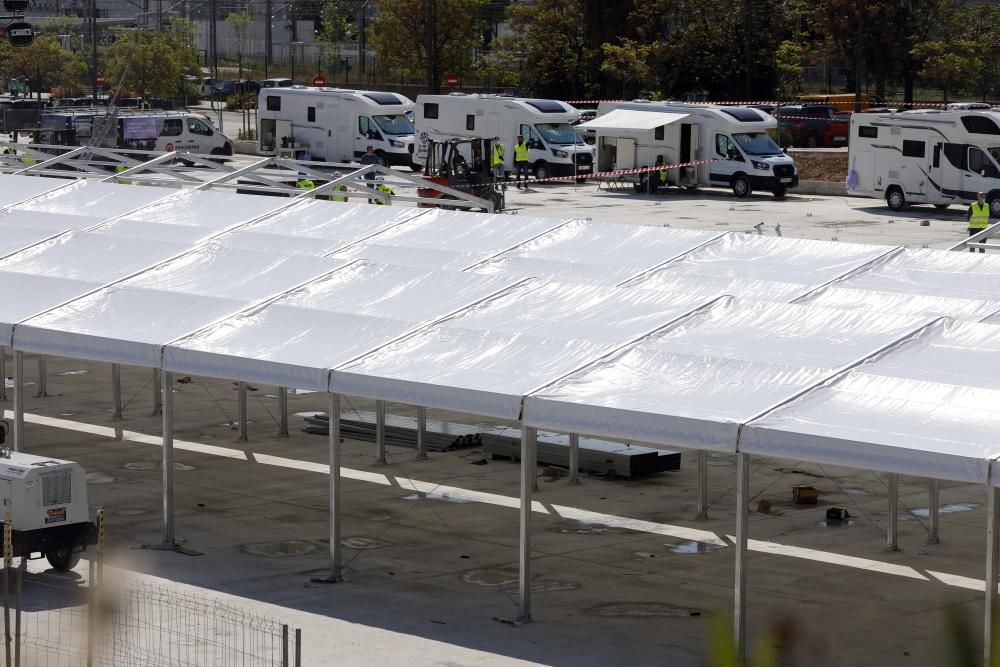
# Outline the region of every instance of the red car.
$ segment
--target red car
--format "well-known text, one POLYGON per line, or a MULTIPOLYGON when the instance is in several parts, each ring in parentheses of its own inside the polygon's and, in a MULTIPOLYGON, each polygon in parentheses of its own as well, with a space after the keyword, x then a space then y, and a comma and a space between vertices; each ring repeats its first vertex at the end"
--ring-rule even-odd
POLYGON ((814 148, 821 147, 836 147, 847 146, 849 131, 850 113, 842 112, 832 105, 820 104, 794 104, 780 107, 774 111, 773 115, 779 122, 780 144, 814 148))

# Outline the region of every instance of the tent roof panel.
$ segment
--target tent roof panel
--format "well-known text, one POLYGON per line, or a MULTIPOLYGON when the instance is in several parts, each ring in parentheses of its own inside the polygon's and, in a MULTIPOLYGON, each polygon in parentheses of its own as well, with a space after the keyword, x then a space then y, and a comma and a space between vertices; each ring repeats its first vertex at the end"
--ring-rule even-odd
POLYGON ((171 195, 174 191, 162 188, 152 187, 124 186, 82 179, 66 187, 44 194, 16 207, 19 210, 27 210, 82 215, 99 218, 111 218, 139 208, 171 195))
POLYGON ((957 298, 968 298, 990 300, 1000 295, 1000 256, 989 254, 956 252, 926 249, 907 249, 891 257, 868 270, 851 276, 843 281, 840 286, 872 290, 957 298))
POLYGON ((127 286, 234 299, 248 302, 276 295, 337 268, 342 262, 318 257, 255 252, 224 247, 216 243, 209 243, 179 257, 146 271, 122 284, 127 286))
POLYGON ((44 275, 0 271, 0 292, 3 296, 1 310, 3 319, 0 323, 0 345, 10 345, 13 324, 99 288, 101 284, 44 275))
POLYGON ((838 381, 818 389, 745 427, 740 442, 741 451, 758 454, 977 483, 986 483, 989 468, 987 460, 999 454, 996 435, 1000 426, 1000 391, 880 376, 869 373, 867 367, 850 373, 838 381))
POLYGON ((13 208, 0 213, 0 226, 15 226, 56 231, 62 231, 86 229, 100 223, 101 218, 97 218, 84 215, 74 215, 66 213, 53 213, 41 211, 31 211, 13 208))
POLYGON ((982 300, 880 291, 842 287, 843 283, 834 283, 797 302, 799 303, 834 308, 864 310, 870 312, 893 313, 933 318, 945 316, 961 320, 979 321, 993 313, 1000 312, 1000 300, 982 300))
POLYGON ((330 241, 307 237, 245 231, 245 227, 230 231, 213 240, 224 246, 262 252, 276 252, 284 254, 323 256, 354 241, 354 238, 346 238, 339 241, 330 241))
POLYGON ((194 245, 215 235, 217 231, 205 228, 179 224, 150 223, 128 218, 122 218, 90 229, 91 233, 139 239, 156 242, 164 241, 194 245))
POLYGON ((34 317, 15 327, 14 345, 21 350, 69 357, 153 367, 160 366, 160 349, 165 342, 191 332, 243 307, 245 303, 241 301, 158 290, 115 286, 78 299, 41 315, 34 317))
POLYGON ((41 178, 33 176, 13 175, 3 175, 3 186, 0 190, 0 208, 4 208, 53 190, 67 186, 67 181, 61 179, 41 178))
POLYGON ((353 241, 386 229, 424 214, 424 209, 351 203, 310 200, 246 227, 246 231, 261 233, 299 236, 336 241, 348 240, 353 241))
POLYGON ((533 258, 515 255, 504 255, 477 265, 468 270, 485 275, 505 275, 516 278, 537 277, 556 282, 577 283, 613 286, 625 281, 637 273, 636 268, 629 266, 603 266, 599 264, 581 264, 544 258, 533 258))
POLYGON ((184 190, 170 197, 131 214, 130 218, 144 222, 193 226, 219 231, 240 223, 247 222, 289 204, 290 200, 286 198, 245 195, 234 192, 184 190))
POLYGON ((9 255, 51 237, 58 232, 41 228, 30 228, 10 226, 2 226, 0 229, 0 258, 9 255))
POLYGON ((161 242, 154 244, 135 239, 73 231, 60 235, 0 260, 0 270, 39 274, 105 283, 114 281, 183 251, 187 247, 178 243, 161 242))
POLYGON ((272 304, 245 312, 209 328, 176 341, 164 348, 164 369, 314 390, 326 390, 328 368, 344 363, 415 328, 416 323, 382 317, 317 310, 277 304, 272 304))

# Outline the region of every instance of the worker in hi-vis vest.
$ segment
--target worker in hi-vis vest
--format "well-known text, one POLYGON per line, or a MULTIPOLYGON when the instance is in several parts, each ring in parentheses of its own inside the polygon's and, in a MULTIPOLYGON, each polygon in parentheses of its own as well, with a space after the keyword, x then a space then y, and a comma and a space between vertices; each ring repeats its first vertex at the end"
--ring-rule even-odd
POLYGON ((504 148, 498 136, 493 139, 491 164, 493 168, 497 182, 503 183, 505 181, 504 158, 504 148))
MULTIPOLYGON (((989 227, 990 207, 985 200, 985 193, 979 192, 977 195, 977 201, 972 203, 969 207, 967 212, 968 228, 968 234, 971 236, 989 227)), ((985 249, 980 248, 978 252, 985 253, 985 249)), ((969 248, 969 252, 975 252, 975 248, 969 248)), ((985 238, 981 240, 985 243, 985 238)))
POLYGON ((315 188, 315 183, 303 172, 298 173, 298 179, 296 183, 296 188, 304 190, 310 190, 315 188))
POLYGON ((525 141, 523 136, 518 135, 516 144, 514 148, 515 159, 516 187, 521 189, 521 178, 523 173, 524 179, 524 189, 527 190, 528 186, 528 180, 530 169, 529 148, 525 141))

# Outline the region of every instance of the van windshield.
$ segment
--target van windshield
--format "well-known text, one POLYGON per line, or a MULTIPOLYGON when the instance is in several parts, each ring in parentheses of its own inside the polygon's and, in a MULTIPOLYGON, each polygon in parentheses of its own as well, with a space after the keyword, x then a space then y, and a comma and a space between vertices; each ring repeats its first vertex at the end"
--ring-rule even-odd
POLYGON ((373 116, 376 123, 387 135, 410 135, 414 134, 414 126, 408 117, 403 114, 394 114, 390 115, 377 115, 373 116))
POLYGON ((557 145, 572 145, 582 143, 574 128, 567 123, 541 123, 535 125, 535 128, 541 135, 547 143, 557 145))
POLYGON ((733 133, 733 138, 747 155, 764 156, 781 155, 782 151, 766 132, 752 132, 750 133, 733 133))

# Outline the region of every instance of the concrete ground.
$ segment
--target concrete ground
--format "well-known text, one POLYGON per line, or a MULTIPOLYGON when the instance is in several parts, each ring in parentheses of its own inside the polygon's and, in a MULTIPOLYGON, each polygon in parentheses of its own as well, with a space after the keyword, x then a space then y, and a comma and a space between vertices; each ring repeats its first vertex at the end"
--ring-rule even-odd
MULTIPOLYGON (((177 535, 200 556, 141 549, 161 538, 160 419, 152 416, 151 372, 124 368, 125 422, 111 422, 109 366, 52 357, 48 398, 35 398, 29 384, 27 451, 80 461, 90 475, 90 503, 106 508, 110 564, 146 575, 158 584, 219 599, 302 629, 305 665, 511 665, 523 662, 581 667, 615 665, 705 665, 712 615, 728 615, 732 607, 735 464, 730 456, 710 457, 711 519, 695 522, 695 457, 686 452, 681 471, 634 480, 588 477, 577 487, 541 476, 534 515, 534 623, 517 628, 505 622, 517 616, 518 465, 485 459, 478 450, 459 450, 416 462, 412 450, 390 447, 390 465, 374 466, 374 444, 348 441, 344 443, 347 582, 331 586, 310 581, 326 573, 328 525, 325 438, 302 433, 303 417, 291 416, 292 436, 276 438, 277 399, 273 387, 256 387, 249 398, 250 442, 239 443, 231 424, 237 415, 235 383, 197 378, 175 385, 177 535)), ((875 473, 770 459, 753 460, 751 508, 768 499, 771 513, 752 513, 749 600, 753 643, 781 644, 791 654, 782 665, 942 665, 954 638, 944 623, 948 610, 968 615, 974 638, 981 628, 985 514, 983 488, 942 482, 942 543, 927 545, 926 480, 904 478, 901 483, 900 552, 885 552, 886 478, 875 473), (821 493, 818 506, 793 506, 791 488, 810 483, 821 493), (853 517, 843 526, 826 525, 825 514, 829 507, 846 508, 853 517)), ((292 394, 288 399, 292 414, 326 409, 322 394, 292 394)), ((34 382, 35 363, 26 359, 28 382, 34 382)), ((353 400, 344 410, 372 408, 353 400)))

